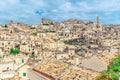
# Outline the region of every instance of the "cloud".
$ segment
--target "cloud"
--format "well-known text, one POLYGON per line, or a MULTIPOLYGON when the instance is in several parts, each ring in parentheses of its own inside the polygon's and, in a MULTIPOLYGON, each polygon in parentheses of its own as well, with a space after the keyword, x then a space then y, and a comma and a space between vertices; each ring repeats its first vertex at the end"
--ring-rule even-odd
POLYGON ((49 0, 5 0, 0 2, 0 22, 4 23, 8 23, 10 19, 11 20, 16 21, 20 22, 19 21, 31 24, 40 24, 40 21, 42 17, 45 18, 49 18, 58 21, 63 21, 72 18, 76 18, 86 20, 90 20, 95 21, 95 19, 97 15, 100 16, 101 22, 105 24, 107 23, 111 23, 115 24, 120 22, 118 18, 120 18, 119 13, 120 13, 119 9, 120 11, 120 0, 86 0, 53 0, 55 1, 49 0), (110 21, 111 20, 113 21, 110 21))

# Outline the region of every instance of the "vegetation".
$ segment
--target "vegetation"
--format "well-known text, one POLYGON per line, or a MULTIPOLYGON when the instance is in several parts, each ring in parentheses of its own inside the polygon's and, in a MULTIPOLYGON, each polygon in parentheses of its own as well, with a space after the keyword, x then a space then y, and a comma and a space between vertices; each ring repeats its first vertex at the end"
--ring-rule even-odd
POLYGON ((45 30, 46 34, 48 32, 55 33, 55 31, 53 30, 45 30))
POLYGON ((48 26, 49 25, 53 25, 55 23, 52 22, 47 23, 42 25, 48 26))
POLYGON ((31 27, 30 29, 35 29, 35 27, 31 27))
POLYGON ((6 23, 4 27, 7 28, 8 26, 7 27, 6 23))
POLYGON ((84 38, 76 38, 74 39, 66 40, 62 41, 66 44, 73 45, 77 45, 81 46, 86 44, 87 42, 88 41, 84 38))
POLYGON ((107 79, 118 80, 120 76, 120 56, 116 57, 118 58, 113 59, 113 63, 109 65, 109 69, 108 70, 103 72, 99 77, 98 80, 103 80, 107 79))
POLYGON ((53 25, 55 23, 51 22, 50 25, 53 25))
POLYGON ((48 26, 50 24, 43 24, 44 26, 48 26))
POLYGON ((64 40, 66 41, 62 41, 66 44, 72 45, 73 41, 71 40, 64 40))
POLYGON ((15 55, 19 54, 20 52, 20 50, 19 49, 15 49, 11 48, 10 50, 10 54, 15 55))
POLYGON ((34 32, 31 34, 36 36, 37 34, 37 32, 34 32))
POLYGON ((35 59, 35 54, 32 54, 28 57, 35 59))
POLYGON ((6 24, 3 26, 1 27, 8 28, 8 25, 6 24))

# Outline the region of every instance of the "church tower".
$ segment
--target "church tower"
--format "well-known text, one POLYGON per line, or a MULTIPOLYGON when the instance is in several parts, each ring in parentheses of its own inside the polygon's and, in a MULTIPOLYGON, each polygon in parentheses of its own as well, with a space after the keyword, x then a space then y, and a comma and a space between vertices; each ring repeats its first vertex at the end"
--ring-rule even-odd
POLYGON ((99 24, 99 16, 97 16, 96 21, 96 25, 98 29, 100 25, 99 24))

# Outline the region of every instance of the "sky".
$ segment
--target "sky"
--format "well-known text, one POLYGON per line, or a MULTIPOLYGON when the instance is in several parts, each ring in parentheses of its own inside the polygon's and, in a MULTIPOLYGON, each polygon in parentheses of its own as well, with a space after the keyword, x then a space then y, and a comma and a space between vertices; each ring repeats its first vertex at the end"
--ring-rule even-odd
POLYGON ((10 22, 10 20, 17 22, 23 22, 27 24, 40 24, 41 20, 41 18, 51 19, 58 22, 66 20, 71 19, 71 18, 81 20, 94 21, 96 20, 96 16, 99 16, 100 18, 100 22, 103 24, 120 24, 120 0, 0 0, 0 23, 6 24, 10 22))

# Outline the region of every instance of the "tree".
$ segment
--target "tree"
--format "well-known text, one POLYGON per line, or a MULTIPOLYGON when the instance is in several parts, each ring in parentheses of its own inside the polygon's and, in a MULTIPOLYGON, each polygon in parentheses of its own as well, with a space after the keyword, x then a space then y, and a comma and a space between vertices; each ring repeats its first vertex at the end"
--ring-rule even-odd
POLYGON ((36 36, 37 34, 37 32, 34 32, 31 34, 36 36))
POLYGON ((15 51, 16 54, 19 54, 20 52, 19 48, 18 50, 17 48, 15 51))
POLYGON ((120 56, 116 57, 118 58, 113 59, 113 63, 111 65, 110 63, 110 68, 108 68, 108 70, 104 72, 100 75, 100 80, 103 79, 101 80, 106 80, 104 79, 109 78, 113 80, 118 80, 118 79, 120 75, 120 56))
POLYGON ((35 54, 33 52, 30 56, 30 58, 36 59, 35 58, 35 54))
POLYGON ((13 48, 10 49, 10 54, 13 54, 13 48))
POLYGON ((7 27, 6 23, 4 27, 7 28, 8 26, 7 27))
POLYGON ((31 27, 30 29, 35 29, 35 27, 31 27))
POLYGON ((10 54, 15 55, 19 54, 20 52, 20 50, 19 49, 15 49, 11 48, 10 50, 10 54))
POLYGON ((45 30, 46 34, 47 32, 54 33, 56 32, 53 30, 45 30))

